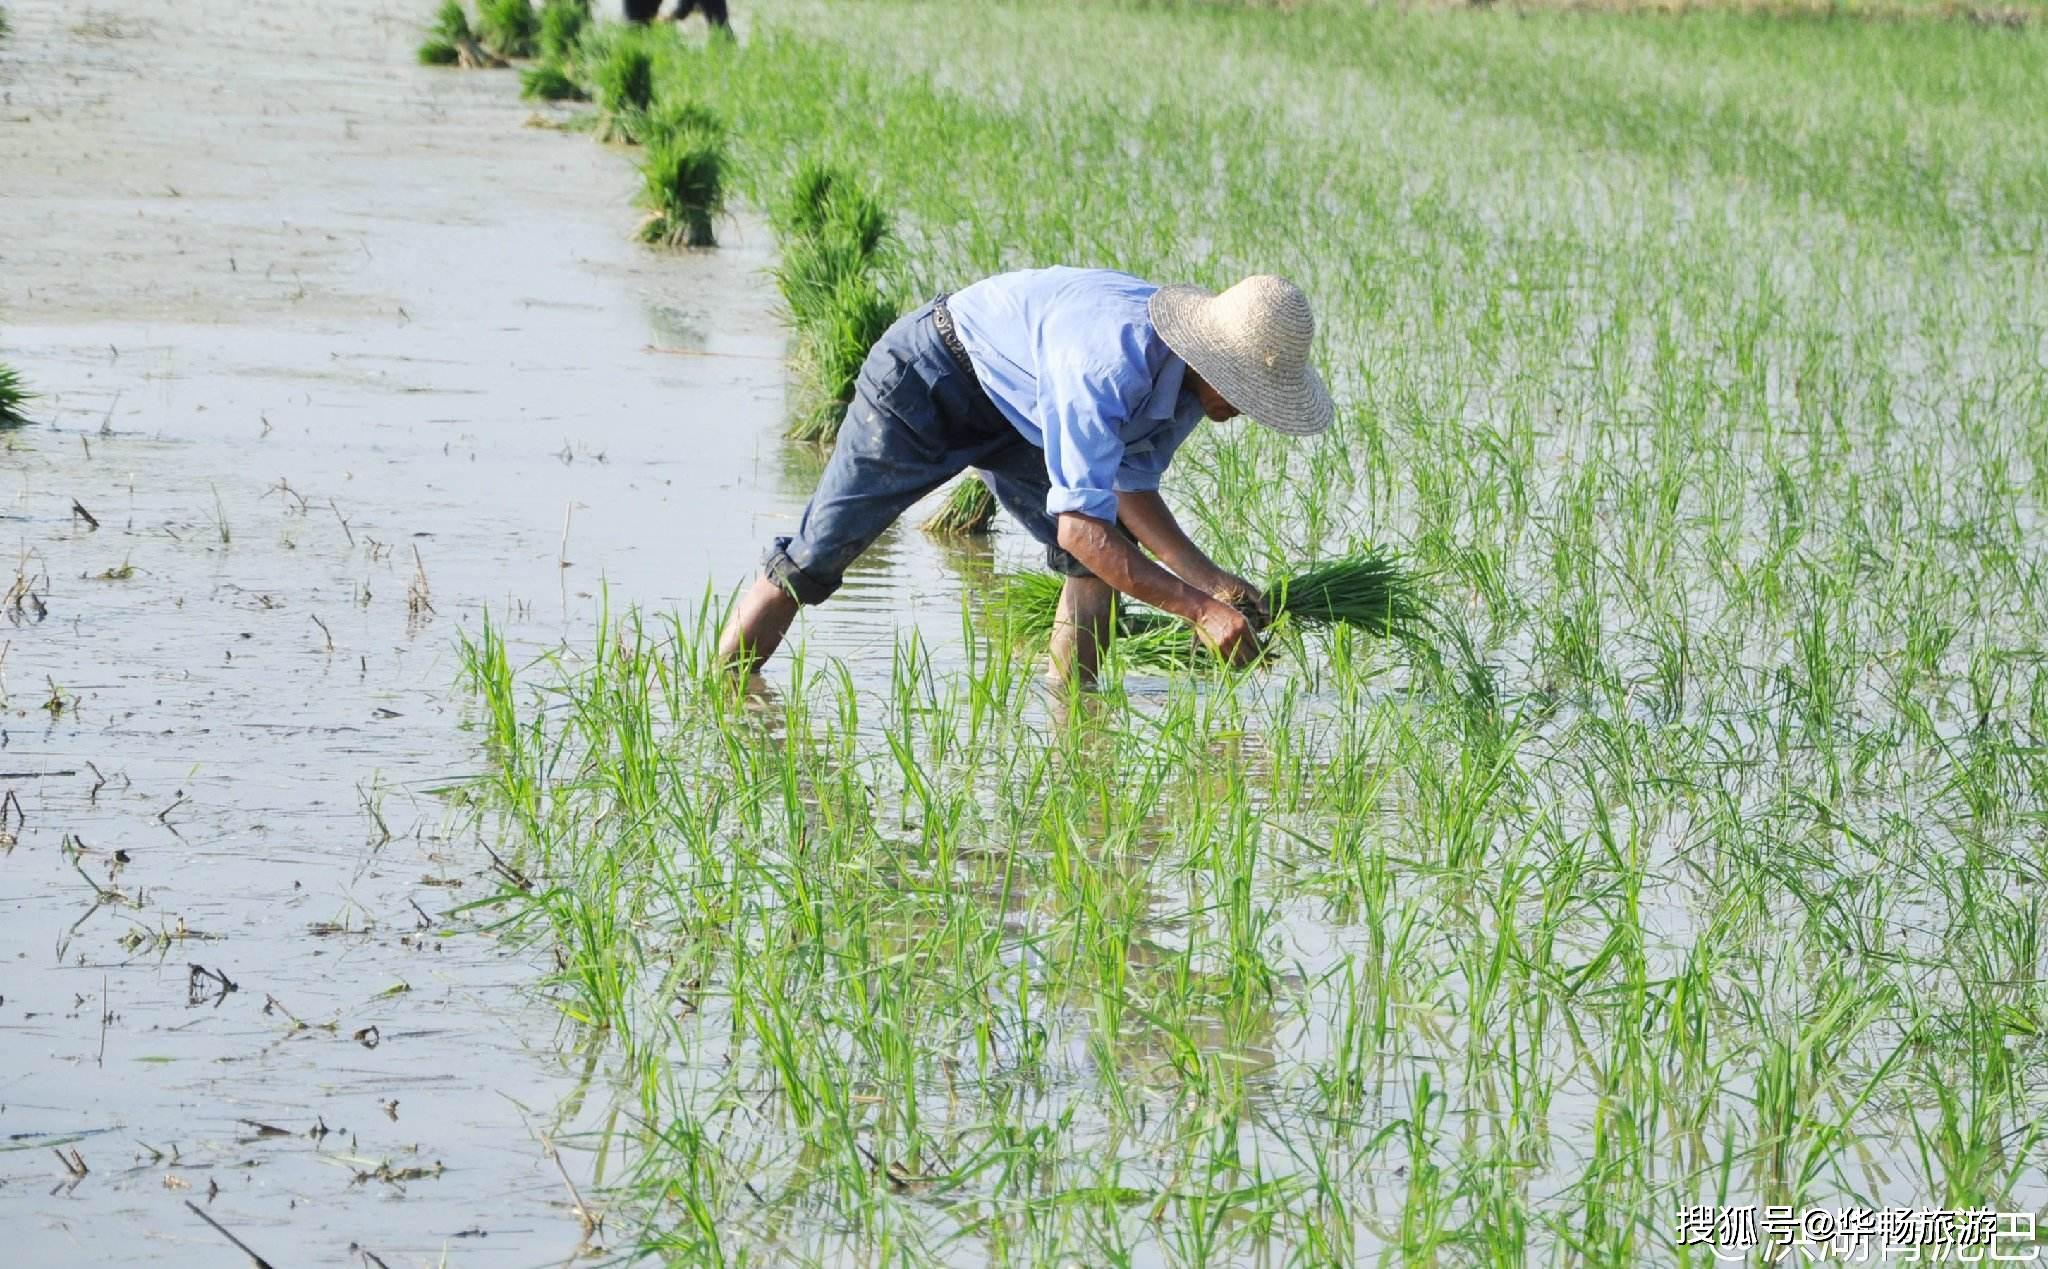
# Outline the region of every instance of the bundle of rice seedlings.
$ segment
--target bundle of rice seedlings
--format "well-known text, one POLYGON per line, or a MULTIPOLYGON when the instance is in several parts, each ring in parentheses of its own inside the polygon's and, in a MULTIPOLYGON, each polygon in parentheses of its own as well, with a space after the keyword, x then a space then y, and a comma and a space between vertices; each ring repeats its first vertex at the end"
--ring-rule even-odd
POLYGON ((596 92, 601 114, 598 130, 599 140, 635 144, 653 95, 653 66, 650 52, 636 43, 613 44, 595 70, 596 92))
POLYGON ((695 101, 670 98, 649 109, 642 123, 642 131, 646 138, 658 137, 664 134, 695 130, 712 132, 722 136, 727 132, 724 121, 716 111, 695 101))
POLYGON ((792 439, 824 443, 835 439, 846 406, 851 402, 858 373, 870 350, 896 318, 900 308, 864 270, 840 277, 834 287, 806 301, 807 320, 800 324, 799 358, 809 385, 810 403, 799 411, 788 433, 792 439))
POLYGON ((988 533, 996 508, 996 499, 984 481, 970 473, 956 483, 939 509, 920 526, 924 532, 937 535, 975 535, 988 533))
POLYGON ((869 277, 868 258, 850 238, 835 232, 784 238, 781 253, 773 274, 791 324, 800 331, 830 320, 838 302, 837 294, 845 280, 869 277))
POLYGON ((834 236, 865 263, 879 259, 888 243, 891 230, 888 214, 872 193, 838 167, 810 156, 800 162, 784 198, 771 209, 771 223, 779 238, 788 241, 803 237, 834 236))
POLYGON ((460 0, 444 0, 429 31, 429 37, 418 49, 418 60, 425 65, 458 65, 469 68, 503 67, 504 61, 483 48, 470 26, 466 13, 460 0))
POLYGON ((558 64, 550 61, 521 72, 521 96, 529 100, 558 101, 587 101, 587 94, 558 64))
POLYGON ((24 407, 37 396, 26 389, 18 372, 4 364, 0 364, 0 427, 12 427, 24 425, 29 422, 24 407))
MULTIPOLYGON (((1279 580, 1266 590, 1273 624, 1308 628, 1353 627, 1381 636, 1417 641, 1428 625, 1428 609, 1417 580, 1389 556, 1368 548, 1279 580)), ((1119 603, 1117 626, 1118 655, 1130 666, 1157 670, 1181 670, 1214 665, 1214 658, 1188 625, 1174 617, 1125 601, 1119 603)), ((1062 579, 1049 574, 1009 576, 989 611, 1014 638, 1037 641, 1051 636, 1062 579)))
POLYGON ((726 140, 723 125, 707 111, 697 110, 668 119, 664 126, 649 130, 642 167, 644 186, 642 200, 651 212, 639 231, 642 241, 665 246, 714 247, 713 219, 723 208, 723 180, 726 163, 726 140))
POLYGON ((789 435, 798 440, 833 441, 860 368, 870 349, 900 312, 882 277, 892 235, 888 215, 874 195, 843 170, 813 158, 800 163, 783 198, 771 208, 771 219, 781 241, 781 259, 774 272, 790 321, 800 336, 800 361, 806 377, 805 404, 795 412, 789 435))
POLYGON ((460 60, 459 41, 473 40, 465 12, 459 0, 445 0, 429 30, 428 38, 419 47, 417 55, 420 63, 428 65, 454 65, 460 60))
POLYGON ((557 63, 568 62, 588 22, 588 11, 584 0, 546 0, 539 12, 536 43, 541 56, 557 63))
POLYGON ((1417 582, 1390 557, 1368 550, 1351 554, 1281 580, 1268 587, 1267 596, 1275 621, 1283 619, 1310 627, 1349 625, 1382 635, 1396 634, 1421 624, 1427 615, 1417 582))
POLYGON ((478 19, 478 33, 482 43, 493 53, 506 58, 528 58, 535 53, 540 26, 539 18, 529 0, 479 0, 478 19))

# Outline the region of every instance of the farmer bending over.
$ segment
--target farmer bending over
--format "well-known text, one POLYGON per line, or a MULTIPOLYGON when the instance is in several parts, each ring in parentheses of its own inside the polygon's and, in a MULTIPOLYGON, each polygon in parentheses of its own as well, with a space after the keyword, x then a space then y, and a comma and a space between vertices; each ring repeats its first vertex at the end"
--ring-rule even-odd
POLYGON ((1192 286, 1159 287, 1119 272, 1061 267, 999 274, 899 317, 868 355, 831 458, 793 536, 778 537, 721 636, 720 658, 728 667, 754 668, 776 650, 801 604, 820 604, 840 586, 844 571, 908 507, 965 468, 977 468, 1005 509, 1045 547, 1048 567, 1065 576, 1051 652, 1052 673, 1091 682, 1110 628, 1112 590, 1188 620, 1224 659, 1239 665, 1257 655, 1257 634, 1237 604, 1263 605, 1257 588, 1217 565, 1184 534, 1157 489, 1173 455, 1204 416, 1219 423, 1244 412, 1282 434, 1309 435, 1327 428, 1334 411, 1327 389, 1308 361, 1315 323, 1303 292, 1278 276, 1251 276, 1217 296, 1192 286))

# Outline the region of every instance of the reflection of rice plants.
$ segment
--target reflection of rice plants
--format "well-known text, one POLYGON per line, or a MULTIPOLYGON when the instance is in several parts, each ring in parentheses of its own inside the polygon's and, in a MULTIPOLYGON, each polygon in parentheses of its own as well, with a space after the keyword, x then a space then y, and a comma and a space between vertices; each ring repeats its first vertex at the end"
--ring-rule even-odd
POLYGON ((19 426, 29 421, 23 407, 37 396, 25 388, 19 372, 4 364, 0 364, 0 427, 19 426))
POLYGON ((600 108, 598 135, 600 140, 630 144, 636 143, 653 97, 653 60, 647 48, 637 41, 620 41, 609 45, 594 70, 596 98, 600 108))
POLYGON ((726 139, 723 124, 709 111, 686 105, 662 110, 649 119, 641 168, 643 180, 642 204, 651 210, 639 233, 643 241, 668 246, 708 247, 715 245, 712 220, 723 209, 723 185, 726 166, 726 139))
POLYGON ((494 54, 508 58, 526 58, 534 54, 540 29, 539 17, 529 0, 479 0, 477 30, 481 43, 494 54))

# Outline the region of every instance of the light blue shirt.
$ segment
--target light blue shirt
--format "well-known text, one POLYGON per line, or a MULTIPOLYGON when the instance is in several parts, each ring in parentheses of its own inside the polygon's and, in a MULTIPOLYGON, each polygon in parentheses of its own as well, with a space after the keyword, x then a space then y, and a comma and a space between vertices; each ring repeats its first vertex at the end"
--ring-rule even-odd
POLYGON ((1049 479, 1048 514, 1074 512, 1113 523, 1117 515, 1117 492, 1155 491, 1174 453, 1204 415, 1198 396, 1182 389, 1186 365, 1158 336, 1146 307, 1157 286, 1130 275, 1108 270, 1057 267, 1006 273, 977 282, 947 298, 947 308, 983 387, 1006 420, 1044 452, 1049 479))

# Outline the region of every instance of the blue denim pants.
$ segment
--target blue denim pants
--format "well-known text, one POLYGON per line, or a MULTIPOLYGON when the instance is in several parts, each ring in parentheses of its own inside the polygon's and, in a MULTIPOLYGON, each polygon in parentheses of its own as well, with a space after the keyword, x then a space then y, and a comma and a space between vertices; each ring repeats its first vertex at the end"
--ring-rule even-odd
POLYGON ((1088 570, 1057 544, 1056 520, 1045 509, 1050 484, 1043 453, 1000 414, 978 382, 953 359, 933 324, 933 304, 927 303, 897 319, 873 348, 861 369, 832 454, 794 535, 777 537, 763 561, 765 575, 802 604, 820 604, 839 588, 846 568, 911 505, 966 468, 977 468, 1004 509, 1045 548, 1048 568, 1066 576, 1090 576, 1088 570))

